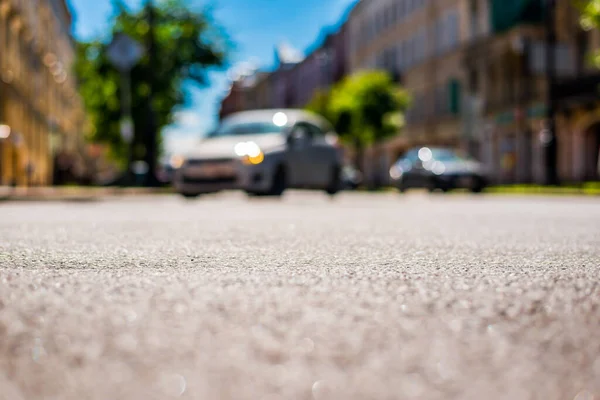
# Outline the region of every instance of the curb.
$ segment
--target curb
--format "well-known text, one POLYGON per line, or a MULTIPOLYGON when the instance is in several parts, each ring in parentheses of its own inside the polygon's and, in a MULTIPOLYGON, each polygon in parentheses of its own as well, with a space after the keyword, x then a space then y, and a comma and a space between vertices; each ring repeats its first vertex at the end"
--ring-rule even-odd
POLYGON ((164 194, 172 193, 171 188, 119 188, 115 187, 97 188, 55 188, 51 187, 13 188, 4 188, 0 187, 0 201, 20 202, 27 201, 66 201, 81 202, 98 201, 108 198, 151 195, 164 194))

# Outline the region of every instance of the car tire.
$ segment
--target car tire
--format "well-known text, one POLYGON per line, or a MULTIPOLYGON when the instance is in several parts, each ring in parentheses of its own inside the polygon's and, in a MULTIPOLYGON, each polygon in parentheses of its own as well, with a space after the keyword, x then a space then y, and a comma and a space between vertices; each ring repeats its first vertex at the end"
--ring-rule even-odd
POLYGON ((475 194, 478 194, 483 192, 485 188, 486 185, 484 181, 480 178, 476 179, 474 184, 471 188, 471 192, 475 194))
POLYGON ((272 180, 271 187, 267 193, 268 196, 278 197, 282 196, 287 188, 287 181, 286 172, 283 166, 279 166, 276 171, 274 175, 272 180))
POLYGON ((434 193, 437 189, 441 189, 440 188, 435 181, 432 181, 427 184, 427 191, 428 189, 429 193, 434 193))
POLYGON ((198 198, 201 195, 198 193, 181 193, 179 194, 185 198, 190 200, 198 198))
POLYGON ((339 166, 335 166, 332 170, 332 175, 331 180, 328 186, 325 190, 328 195, 333 196, 337 194, 340 191, 341 187, 341 169, 339 166))

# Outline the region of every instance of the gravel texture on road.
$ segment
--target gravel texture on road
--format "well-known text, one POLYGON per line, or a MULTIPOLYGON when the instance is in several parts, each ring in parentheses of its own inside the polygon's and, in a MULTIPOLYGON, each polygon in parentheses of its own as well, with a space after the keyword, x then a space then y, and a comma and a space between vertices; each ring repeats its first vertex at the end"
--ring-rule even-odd
POLYGON ((0 211, 0 399, 209 399, 227 400, 324 399, 510 399, 600 400, 600 202, 596 199, 565 198, 372 194, 346 193, 332 200, 319 193, 291 192, 282 199, 248 199, 237 193, 209 196, 193 202, 166 195, 85 203, 2 203, 0 211))

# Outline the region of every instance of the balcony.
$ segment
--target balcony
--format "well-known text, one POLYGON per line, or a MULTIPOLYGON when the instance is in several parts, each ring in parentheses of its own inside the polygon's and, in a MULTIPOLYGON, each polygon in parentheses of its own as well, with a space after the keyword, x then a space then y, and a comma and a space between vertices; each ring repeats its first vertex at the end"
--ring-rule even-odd
POLYGON ((560 81, 555 87, 555 94, 560 105, 564 107, 591 104, 595 104, 600 94, 600 74, 596 73, 596 74, 560 81))
POLYGON ((505 32, 521 24, 532 25, 539 25, 543 23, 544 19, 544 0, 490 0, 490 17, 492 32, 497 33, 505 32))

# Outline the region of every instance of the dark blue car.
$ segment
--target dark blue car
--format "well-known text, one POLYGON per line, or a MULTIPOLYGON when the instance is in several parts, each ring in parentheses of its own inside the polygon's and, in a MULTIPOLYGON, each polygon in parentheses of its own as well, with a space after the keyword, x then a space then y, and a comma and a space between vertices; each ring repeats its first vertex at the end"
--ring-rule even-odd
POLYGON ((411 150, 404 154, 390 169, 390 177, 393 184, 402 192, 411 188, 423 188, 431 191, 440 190, 445 192, 456 189, 466 189, 476 193, 483 191, 487 184, 487 179, 481 163, 461 155, 453 149, 428 147, 419 147, 411 150))

